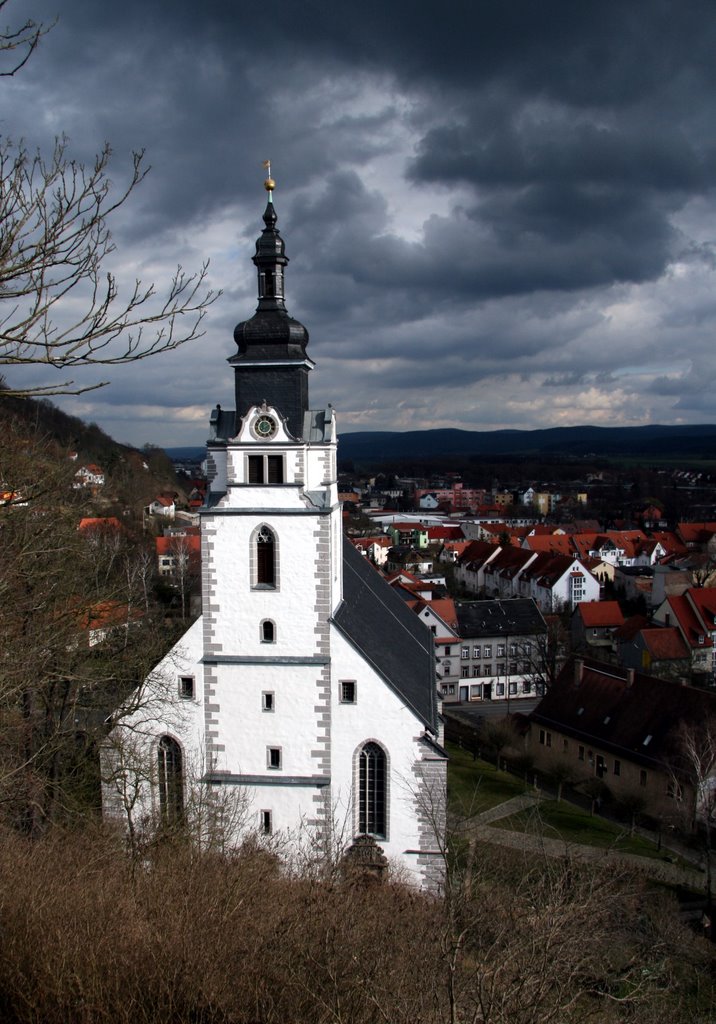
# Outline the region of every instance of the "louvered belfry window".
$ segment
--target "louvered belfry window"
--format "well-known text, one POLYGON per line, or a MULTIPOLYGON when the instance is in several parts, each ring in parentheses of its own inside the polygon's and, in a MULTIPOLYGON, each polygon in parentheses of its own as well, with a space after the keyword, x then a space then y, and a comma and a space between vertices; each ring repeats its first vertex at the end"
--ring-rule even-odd
POLYGON ((275 586, 275 539, 271 530, 262 526, 256 538, 257 574, 256 581, 258 585, 275 586))

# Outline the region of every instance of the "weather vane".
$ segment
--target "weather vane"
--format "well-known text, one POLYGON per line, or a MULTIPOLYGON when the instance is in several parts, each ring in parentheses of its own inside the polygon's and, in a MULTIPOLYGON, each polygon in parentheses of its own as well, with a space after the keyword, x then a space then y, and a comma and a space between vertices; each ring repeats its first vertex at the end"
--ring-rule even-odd
POLYGON ((267 176, 264 182, 264 187, 267 192, 271 193, 275 188, 275 182, 271 175, 271 163, 270 159, 263 161, 263 166, 267 171, 267 176))

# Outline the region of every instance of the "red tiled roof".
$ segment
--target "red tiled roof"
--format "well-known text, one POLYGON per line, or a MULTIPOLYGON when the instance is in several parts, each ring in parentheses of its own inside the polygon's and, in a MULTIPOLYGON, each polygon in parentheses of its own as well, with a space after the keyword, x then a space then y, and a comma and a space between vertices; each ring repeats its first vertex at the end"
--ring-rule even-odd
POLYGON ((652 537, 655 541, 659 542, 668 554, 684 554, 688 551, 685 545, 672 531, 652 531, 652 537))
POLYGON ((569 536, 562 534, 542 534, 540 535, 530 535, 525 538, 525 543, 529 550, 543 552, 547 552, 569 556, 576 552, 569 536))
POLYGON ((693 647, 711 647, 712 643, 710 638, 705 632, 692 606, 685 595, 672 595, 667 598, 668 603, 675 616, 683 634, 688 644, 693 647), (699 642, 699 637, 703 637, 703 642, 699 642))
POLYGON ((641 634, 646 648, 649 652, 653 660, 683 660, 689 658, 689 651, 677 627, 652 628, 642 629, 641 634))
POLYGON ((157 555, 176 555, 178 552, 183 551, 189 554, 199 554, 201 546, 201 539, 199 535, 195 534, 191 534, 187 532, 187 536, 159 537, 155 538, 156 549, 157 555))
POLYGON ((617 601, 594 601, 579 603, 578 608, 578 613, 581 617, 585 626, 593 628, 602 627, 618 627, 624 624, 624 618, 619 605, 617 601))
POLYGON ((81 532, 93 530, 119 530, 123 529, 121 522, 117 518, 113 517, 85 517, 81 519, 78 528, 81 532))

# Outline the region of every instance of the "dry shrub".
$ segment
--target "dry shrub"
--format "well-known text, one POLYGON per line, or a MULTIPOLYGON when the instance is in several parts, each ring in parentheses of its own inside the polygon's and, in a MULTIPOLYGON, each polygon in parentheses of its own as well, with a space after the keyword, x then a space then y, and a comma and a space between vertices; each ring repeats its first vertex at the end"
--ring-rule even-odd
POLYGON ((458 885, 440 902, 398 885, 369 886, 286 876, 272 857, 253 846, 230 857, 201 852, 182 840, 159 843, 141 863, 132 862, 113 838, 101 833, 53 833, 37 843, 9 834, 0 838, 0 1019, 9 1024, 89 1024, 94 1022, 184 1024, 441 1024, 491 1024, 627 1020, 647 1024, 658 1019, 701 1021, 698 984, 707 987, 711 952, 679 928, 671 911, 652 912, 653 902, 635 882, 560 864, 535 865, 482 849, 470 892, 458 885))

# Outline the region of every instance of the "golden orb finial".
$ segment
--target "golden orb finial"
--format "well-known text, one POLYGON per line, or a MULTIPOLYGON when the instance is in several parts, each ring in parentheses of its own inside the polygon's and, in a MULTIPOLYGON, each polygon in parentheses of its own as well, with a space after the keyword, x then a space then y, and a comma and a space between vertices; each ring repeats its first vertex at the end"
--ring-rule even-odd
POLYGON ((263 167, 267 169, 267 177, 264 182, 264 187, 267 192, 271 193, 275 188, 275 182, 271 175, 271 161, 266 159, 263 163, 263 167))

